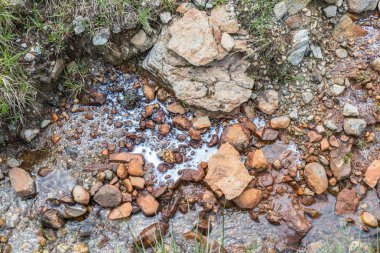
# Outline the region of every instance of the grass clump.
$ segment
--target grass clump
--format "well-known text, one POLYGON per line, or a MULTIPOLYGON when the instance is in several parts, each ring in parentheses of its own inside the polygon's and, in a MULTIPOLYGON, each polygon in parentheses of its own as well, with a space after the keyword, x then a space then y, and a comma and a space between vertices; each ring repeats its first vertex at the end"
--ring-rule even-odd
POLYGON ((7 1, 0 0, 0 123, 10 120, 15 120, 24 123, 26 110, 30 107, 34 107, 34 101, 37 92, 33 86, 27 81, 27 77, 22 66, 19 62, 19 59, 25 52, 17 52, 14 48, 14 38, 16 23, 20 19, 14 15, 7 1))

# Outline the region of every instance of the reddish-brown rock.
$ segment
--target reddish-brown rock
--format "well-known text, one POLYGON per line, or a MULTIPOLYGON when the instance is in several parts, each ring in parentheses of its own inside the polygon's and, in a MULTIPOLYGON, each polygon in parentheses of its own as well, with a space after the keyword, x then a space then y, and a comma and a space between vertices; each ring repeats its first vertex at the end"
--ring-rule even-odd
POLYGON ((111 210, 107 217, 109 220, 113 220, 125 218, 129 217, 132 211, 132 204, 128 202, 127 202, 111 210))
POLYGON ((269 164, 265 157, 264 151, 260 149, 248 153, 247 158, 245 163, 247 167, 254 169, 261 170, 259 171, 267 169, 269 166, 269 164))
POLYGON ((19 197, 28 197, 34 195, 36 192, 36 188, 35 183, 29 172, 23 169, 18 167, 15 167, 9 170, 9 176, 12 188, 14 189, 19 197))
POLYGON ((369 165, 365 173, 364 180, 365 183, 372 188, 374 188, 376 185, 380 178, 380 160, 375 160, 369 165))
POLYGON ((144 215, 148 216, 152 216, 156 215, 159 207, 159 203, 153 196, 149 194, 144 194, 146 195, 141 195, 136 199, 137 204, 144 214, 144 215))
POLYGON ((231 144, 234 148, 240 152, 244 151, 249 145, 250 141, 250 132, 240 124, 234 124, 225 128, 221 136, 220 144, 227 143, 227 142, 231 144))
POLYGON ((356 193, 355 189, 343 189, 338 195, 336 200, 335 209, 335 213, 339 215, 348 214, 352 214, 356 212, 359 202, 359 198, 356 193))
POLYGON ((189 130, 191 126, 191 122, 185 117, 181 115, 176 115, 172 120, 174 126, 180 130, 187 131, 189 130))
POLYGON ((121 203, 122 199, 122 195, 119 189, 112 185, 107 184, 101 187, 94 196, 94 201, 101 206, 104 207, 108 208, 109 207, 113 207, 117 206, 121 203))

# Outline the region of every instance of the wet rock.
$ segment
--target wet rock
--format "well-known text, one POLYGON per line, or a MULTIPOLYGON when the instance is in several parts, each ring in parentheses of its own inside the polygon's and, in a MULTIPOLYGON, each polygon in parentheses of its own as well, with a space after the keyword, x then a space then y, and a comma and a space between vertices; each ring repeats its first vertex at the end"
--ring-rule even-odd
POLYGON ((140 154, 136 154, 123 152, 121 153, 110 154, 109 158, 109 162, 115 162, 128 163, 132 161, 133 160, 138 160, 138 162, 144 164, 144 159, 142 155, 140 154))
POLYGON ((308 30, 304 29, 302 30, 296 31, 293 35, 292 44, 292 48, 288 56, 288 61, 294 66, 300 64, 309 48, 309 37, 308 30))
POLYGON ((167 135, 170 131, 170 126, 167 124, 159 124, 157 130, 158 128, 158 132, 163 135, 167 135))
POLYGON ((208 147, 212 147, 216 146, 219 142, 219 139, 217 134, 213 134, 211 138, 207 145, 208 147))
POLYGON ((23 169, 18 167, 13 167, 15 168, 10 169, 8 174, 10 179, 11 185, 19 197, 29 197, 35 194, 36 192, 36 188, 34 180, 31 176, 30 173, 23 169))
POLYGON ((184 131, 188 131, 189 130, 191 126, 191 122, 186 118, 184 116, 178 115, 172 119, 172 121, 175 127, 179 129, 184 131))
POLYGON ((348 0, 347 2, 350 11, 356 13, 361 13, 365 11, 371 10, 375 10, 377 6, 378 2, 378 0, 348 0))
POLYGON ((200 130, 199 129, 209 128, 211 125, 211 123, 208 117, 209 116, 199 116, 201 117, 196 117, 193 121, 193 125, 194 129, 200 130))
POLYGON ((53 209, 49 209, 43 212, 40 219, 42 226, 53 229, 59 229, 63 227, 65 223, 63 216, 61 215, 59 211, 53 209))
POLYGON ((320 194, 324 192, 328 189, 328 180, 324 167, 318 163, 310 163, 305 166, 304 173, 304 175, 308 184, 308 185, 316 194, 320 194))
POLYGON ((110 30, 107 28, 101 28, 96 32, 94 37, 92 39, 92 44, 95 46, 100 46, 105 45, 108 41, 110 37, 110 30))
POLYGON ((338 195, 336 200, 335 209, 335 213, 339 215, 347 214, 351 214, 355 213, 359 203, 359 199, 356 193, 355 189, 350 189, 344 188, 338 195))
POLYGON ((379 72, 380 72, 380 58, 375 58, 377 59, 373 60, 372 64, 371 64, 373 69, 379 72))
POLYGON ((262 95, 257 97, 257 103, 259 110, 265 113, 270 115, 274 113, 278 110, 279 106, 279 98, 278 93, 274 90, 265 90, 262 95))
POLYGON ((139 235, 135 242, 139 247, 146 247, 144 248, 152 247, 158 242, 167 234, 169 227, 170 226, 166 223, 159 222, 157 223, 152 224, 145 228, 143 230, 139 235))
POLYGON ((181 115, 186 113, 186 110, 185 109, 181 104, 177 103, 172 103, 167 106, 167 110, 172 113, 177 114, 181 114, 181 115))
POLYGON ((251 209, 257 206, 261 200, 263 195, 262 192, 262 191, 252 188, 250 189, 244 190, 238 197, 233 199, 233 201, 239 208, 244 209, 251 209))
POLYGON ((378 227, 378 222, 374 215, 368 212, 364 211, 360 213, 360 219, 363 224, 367 226, 375 228, 378 227))
POLYGON ((284 129, 289 127, 290 123, 290 118, 286 116, 281 116, 273 118, 272 118, 270 122, 271 127, 275 129, 284 129))
POLYGON ((74 187, 72 191, 72 195, 75 202, 80 203, 78 204, 88 205, 90 201, 90 196, 89 192, 83 187, 78 185, 74 187))
POLYGON ((343 116, 348 117, 355 117, 359 116, 359 112, 357 107, 351 104, 346 103, 343 108, 343 116))
POLYGON ((202 181, 205 178, 206 174, 204 170, 202 169, 197 170, 191 169, 185 169, 181 170, 182 174, 181 175, 181 179, 184 181, 188 181, 197 183, 202 181))
POLYGON ((38 128, 33 128, 31 129, 23 129, 20 133, 20 137, 24 140, 29 143, 30 142, 35 138, 36 138, 39 133, 40 133, 40 129, 38 128))
POLYGON ((261 139, 264 141, 273 141, 277 139, 279 135, 279 131, 274 130, 269 128, 265 128, 261 136, 261 139))
POLYGON ((128 218, 130 215, 132 211, 132 204, 128 202, 127 202, 111 210, 107 217, 110 220, 114 220, 128 218))
POLYGON ((193 140, 197 141, 201 140, 202 136, 201 138, 201 132, 197 130, 196 130, 193 128, 191 128, 188 133, 189 137, 193 140))
POLYGON ((181 100, 192 106, 203 108, 209 111, 218 112, 230 112, 241 104, 247 101, 251 95, 254 82, 246 73, 250 63, 243 59, 244 52, 234 54, 236 46, 229 52, 224 49, 221 42, 223 32, 229 33, 235 33, 240 29, 234 13, 226 11, 226 7, 221 5, 211 11, 211 15, 207 16, 205 12, 192 8, 185 12, 183 17, 172 21, 168 27, 164 27, 157 42, 144 61, 143 67, 153 74, 162 78, 164 82, 175 94, 181 100), (239 64, 233 65, 238 60, 239 64))
POLYGON ((344 148, 333 150, 330 153, 330 168, 337 180, 340 180, 350 175, 351 171, 351 163, 350 150, 346 148, 342 147, 344 148))
POLYGON ((267 160, 263 151, 264 150, 259 149, 248 153, 247 158, 245 163, 247 167, 261 171, 269 168, 269 164, 267 160))
POLYGON ((207 174, 204 181, 208 184, 213 191, 222 191, 226 198, 226 199, 230 200, 239 196, 244 190, 248 184, 252 180, 247 170, 244 165, 240 160, 240 156, 237 150, 235 150, 233 146, 228 143, 224 143, 220 148, 218 152, 212 156, 208 162, 208 169, 207 174))
POLYGON ((249 136, 250 138, 250 134, 248 130, 240 124, 234 124, 225 128, 221 136, 220 144, 227 143, 231 144, 234 148, 240 152, 244 151, 249 145, 250 141, 249 136))
POLYGON ((136 199, 137 204, 144 214, 145 215, 149 217, 149 216, 153 216, 156 215, 159 207, 159 203, 153 196, 149 194, 144 194, 146 195, 141 195, 136 199))
POLYGON ((72 206, 65 205, 64 210, 64 214, 65 218, 78 218, 84 216, 88 211, 85 207, 80 205, 72 206))
POLYGON ((115 207, 119 205, 121 203, 122 199, 122 195, 119 189, 112 185, 107 184, 101 187, 94 196, 94 201, 98 204, 103 207, 109 208, 110 207, 115 207))
POLYGON ((131 183, 132 187, 136 188, 137 189, 143 189, 145 185, 145 181, 144 179, 140 177, 136 177, 130 176, 129 179, 131 183))
POLYGON ((369 165, 365 173, 364 177, 364 181, 369 187, 374 188, 379 180, 380 178, 380 160, 375 160, 369 165))
POLYGON ((88 91, 90 92, 86 92, 81 96, 80 101, 80 103, 84 105, 96 106, 100 106, 106 103, 106 94, 100 92, 92 91, 88 91))
POLYGON ((287 205, 286 206, 282 208, 281 213, 282 218, 285 222, 288 227, 293 230, 302 235, 304 235, 309 231, 312 226, 309 220, 305 217, 304 213, 300 210, 297 210, 295 207, 287 205))
POLYGON ((144 176, 143 165, 142 161, 139 159, 132 159, 128 166, 128 171, 129 175, 134 176, 140 177, 144 176))
POLYGON ((355 24, 352 19, 348 15, 344 15, 339 21, 339 22, 335 28, 333 35, 336 37, 346 37, 351 38, 365 36, 368 32, 363 28, 355 24))
POLYGON ((117 173, 118 178, 122 179, 122 180, 128 177, 128 171, 125 165, 123 164, 119 164, 117 170, 116 175, 117 173))
POLYGON ((364 132, 367 126, 367 125, 366 121, 362 119, 350 118, 346 118, 344 121, 343 127, 346 134, 351 135, 358 137, 362 135, 363 135, 364 132))
POLYGON ((133 46, 140 50, 140 52, 144 52, 145 51, 152 47, 155 42, 155 39, 150 37, 146 33, 143 29, 141 29, 132 37, 130 41, 133 46))

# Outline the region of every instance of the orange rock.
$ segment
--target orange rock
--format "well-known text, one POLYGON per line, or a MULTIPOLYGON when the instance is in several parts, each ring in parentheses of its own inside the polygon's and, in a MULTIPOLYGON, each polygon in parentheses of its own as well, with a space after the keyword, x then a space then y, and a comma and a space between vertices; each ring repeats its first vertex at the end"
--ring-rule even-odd
POLYGON ((245 209, 251 209, 257 206, 261 200, 262 198, 262 191, 252 188, 244 191, 243 192, 241 195, 234 199, 233 198, 233 202, 240 208, 245 209))
POLYGON ((264 170, 268 168, 269 166, 269 164, 266 159, 264 154, 263 150, 259 149, 248 153, 248 155, 246 161, 246 166, 249 166, 247 167, 260 170, 264 170))
POLYGON ((128 202, 127 202, 111 210, 107 217, 109 220, 113 220, 125 218, 129 217, 132 211, 132 204, 128 202))
POLYGON ((366 184, 372 188, 374 188, 380 178, 380 160, 376 160, 372 162, 367 169, 365 174, 364 181, 366 184))

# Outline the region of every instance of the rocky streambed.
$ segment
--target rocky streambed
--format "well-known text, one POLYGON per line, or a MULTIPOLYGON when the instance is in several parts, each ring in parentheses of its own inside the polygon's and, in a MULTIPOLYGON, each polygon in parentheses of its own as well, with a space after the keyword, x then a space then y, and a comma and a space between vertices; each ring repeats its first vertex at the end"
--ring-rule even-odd
MULTIPOLYGON (((97 64, 92 74, 93 90, 87 93, 78 101, 62 98, 62 108, 72 108, 63 112, 52 111, 51 122, 41 136, 34 140, 35 151, 28 151, 15 159, 8 159, 7 164, 16 168, 10 170, 9 177, 2 181, 1 205, 4 236, 14 252, 31 252, 41 250, 64 252, 119 252, 132 249, 141 239, 146 248, 155 240, 146 235, 141 237, 141 231, 146 227, 151 230, 161 229, 161 233, 167 233, 165 240, 169 246, 173 237, 181 252, 192 252, 194 237, 190 232, 196 229, 201 237, 212 239, 228 252, 242 252, 255 246, 288 250, 294 250, 308 243, 327 239, 332 236, 340 236, 341 222, 350 221, 360 224, 358 213, 359 198, 354 190, 344 190, 338 194, 338 200, 325 192, 329 186, 324 169, 319 163, 309 163, 305 168, 301 159, 304 154, 294 142, 285 138, 288 134, 282 130, 288 126, 290 120, 285 117, 274 118, 269 123, 260 113, 252 114, 248 108, 232 118, 211 119, 206 115, 195 115, 171 94, 145 77, 135 75, 127 68, 116 68, 97 64)), ((375 193, 369 192, 359 203, 370 215, 379 216, 378 199, 375 193)), ((360 228, 354 225, 352 236, 360 234, 360 228)), ((375 236, 376 231, 369 228, 366 237, 375 236)))

